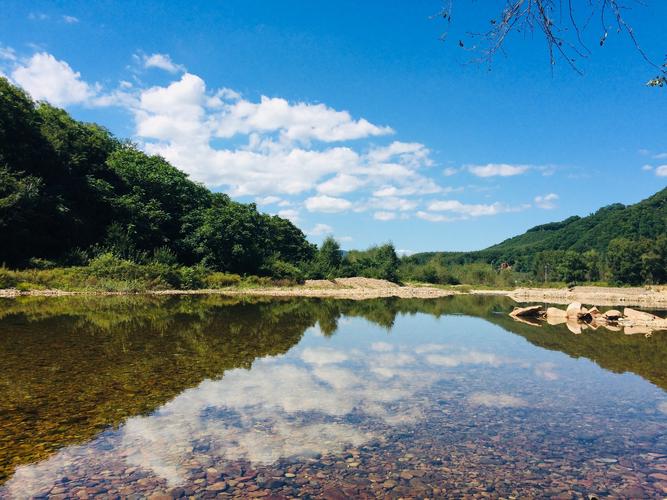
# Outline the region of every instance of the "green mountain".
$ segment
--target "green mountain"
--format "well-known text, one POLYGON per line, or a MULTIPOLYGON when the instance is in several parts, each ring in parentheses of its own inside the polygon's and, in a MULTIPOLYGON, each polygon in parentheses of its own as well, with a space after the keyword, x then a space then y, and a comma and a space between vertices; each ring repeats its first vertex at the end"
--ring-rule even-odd
POLYGON ((213 193, 158 156, 148 156, 131 143, 119 140, 99 125, 76 121, 65 112, 46 103, 36 103, 21 89, 0 78, 0 236, 0 264, 15 267, 30 266, 45 259, 59 265, 83 264, 92 256, 105 252, 136 261, 150 259, 157 255, 186 265, 203 264, 211 269, 230 272, 260 274, 269 266, 281 263, 295 264, 312 258, 315 248, 305 238, 303 232, 286 219, 257 212, 255 204, 241 204, 220 193, 213 193))
MULTIPOLYGON (((517 271, 532 272, 546 265, 554 267, 568 260, 583 260, 585 254, 597 258, 601 256, 607 258, 599 265, 611 268, 611 280, 629 283, 652 281, 641 277, 648 271, 638 268, 643 264, 663 269, 649 270, 655 276, 663 276, 665 272, 665 240, 667 233, 667 187, 647 199, 633 205, 613 204, 602 208, 587 217, 572 216, 562 221, 535 226, 524 233, 482 250, 471 252, 429 252, 412 255, 408 260, 419 266, 435 259, 442 265, 458 265, 474 263, 486 263, 498 267, 503 263, 510 263, 517 271), (633 270, 623 264, 637 264, 633 270), (614 261, 619 255, 624 262, 614 261)), ((582 271, 585 275, 586 262, 581 262, 582 271)), ((575 281, 587 278, 574 276, 575 281)))

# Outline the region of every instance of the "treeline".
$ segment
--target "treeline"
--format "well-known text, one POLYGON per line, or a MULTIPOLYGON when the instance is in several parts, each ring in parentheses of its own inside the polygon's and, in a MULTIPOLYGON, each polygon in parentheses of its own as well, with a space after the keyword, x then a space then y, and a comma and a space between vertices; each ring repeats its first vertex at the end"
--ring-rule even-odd
POLYGON ((586 217, 573 216, 562 221, 535 226, 526 232, 483 250, 472 252, 436 252, 416 254, 405 259, 401 267, 404 276, 419 280, 445 284, 464 283, 514 286, 518 284, 599 282, 634 285, 667 283, 667 261, 665 255, 665 236, 667 232, 667 188, 634 205, 611 204, 586 217))
POLYGON ((466 284, 511 287, 509 286, 562 283, 571 284, 601 282, 618 285, 667 284, 667 235, 662 235, 655 239, 642 238, 638 240, 619 238, 612 239, 604 253, 593 249, 582 252, 571 250, 546 250, 523 258, 521 262, 503 263, 472 262, 463 264, 453 263, 441 255, 435 254, 426 259, 404 258, 400 268, 401 279, 451 285, 466 284))

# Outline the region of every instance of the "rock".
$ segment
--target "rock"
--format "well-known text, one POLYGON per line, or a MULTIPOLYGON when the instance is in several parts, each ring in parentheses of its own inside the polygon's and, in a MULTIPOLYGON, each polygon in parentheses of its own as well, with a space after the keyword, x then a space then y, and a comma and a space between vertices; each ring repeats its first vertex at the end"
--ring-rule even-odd
POLYGON ((226 490, 228 486, 226 482, 224 481, 220 481, 215 483, 214 483, 207 487, 206 489, 207 491, 216 492, 221 492, 226 490))
POLYGON ((602 315, 602 314, 597 307, 596 308, 595 306, 588 310, 588 314, 589 314, 594 318, 596 318, 602 315))
POLYGON ((283 475, 287 478, 293 478, 297 476, 293 473, 288 472, 283 475))
POLYGON ((642 326, 636 325, 638 326, 625 326, 623 332, 624 330, 625 335, 644 334, 648 334, 652 333, 652 329, 646 326, 642 326))
POLYGON ((580 334, 582 333, 582 329, 581 324, 576 321, 575 319, 569 318, 568 317, 566 324, 567 328, 573 333, 576 334, 580 334))
POLYGON ((393 480, 387 480, 383 482, 382 485, 384 489, 391 489, 397 486, 397 482, 393 480))
POLYGON ((622 317, 622 313, 620 311, 612 309, 607 311, 603 313, 603 317, 608 320, 613 321, 615 321, 622 317))
POLYGON ((626 307, 624 310, 624 315, 626 319, 637 321, 648 322, 659 321, 662 319, 657 316, 650 313, 645 312, 626 307))
POLYGON ((286 485, 286 482, 280 479, 271 479, 264 484, 264 487, 270 489, 277 489, 282 487, 286 485))
POLYGON ((517 317, 539 317, 543 315, 543 311, 542 306, 538 305, 533 305, 535 306, 530 306, 521 308, 517 307, 510 313, 510 316, 517 317))
POLYGON ((569 319, 570 318, 578 319, 582 309, 582 304, 578 302, 571 302, 573 303, 569 304, 566 310, 566 315, 569 319))
POLYGON ((549 307, 546 311, 547 318, 566 318, 567 316, 567 311, 554 307, 549 307))

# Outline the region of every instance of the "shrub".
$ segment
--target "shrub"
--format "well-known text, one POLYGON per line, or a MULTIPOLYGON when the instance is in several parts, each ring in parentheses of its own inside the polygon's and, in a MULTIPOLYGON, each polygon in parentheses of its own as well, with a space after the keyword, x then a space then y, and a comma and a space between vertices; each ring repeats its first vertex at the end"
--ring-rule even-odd
POLYGON ((277 280, 288 280, 297 283, 304 283, 304 273, 297 267, 287 262, 279 260, 273 260, 269 265, 267 270, 271 277, 277 280))
POLYGON ((0 289, 12 288, 15 287, 18 281, 14 272, 4 267, 0 267, 0 289))
POLYGON ((214 289, 223 288, 238 285, 241 281, 241 277, 237 274, 230 274, 222 272, 214 272, 205 277, 204 282, 206 287, 214 289))
POLYGON ((204 266, 198 265, 197 266, 183 267, 179 268, 180 286, 183 289, 202 289, 205 285, 205 280, 208 273, 207 269, 204 266))

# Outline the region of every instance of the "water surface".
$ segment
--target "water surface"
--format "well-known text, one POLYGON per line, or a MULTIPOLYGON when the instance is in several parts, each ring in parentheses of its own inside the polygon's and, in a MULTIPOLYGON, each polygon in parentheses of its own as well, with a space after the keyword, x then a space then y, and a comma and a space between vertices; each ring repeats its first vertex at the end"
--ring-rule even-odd
POLYGON ((0 363, 0 497, 149 495, 153 494, 246 497, 432 497, 436 496, 584 498, 594 496, 663 498, 667 491, 667 334, 659 331, 649 338, 599 330, 574 336, 564 325, 536 327, 514 322, 506 315, 513 303, 502 297, 455 297, 433 300, 386 299, 365 301, 283 300, 240 300, 217 297, 105 298, 29 298, 0 301, 0 363))

